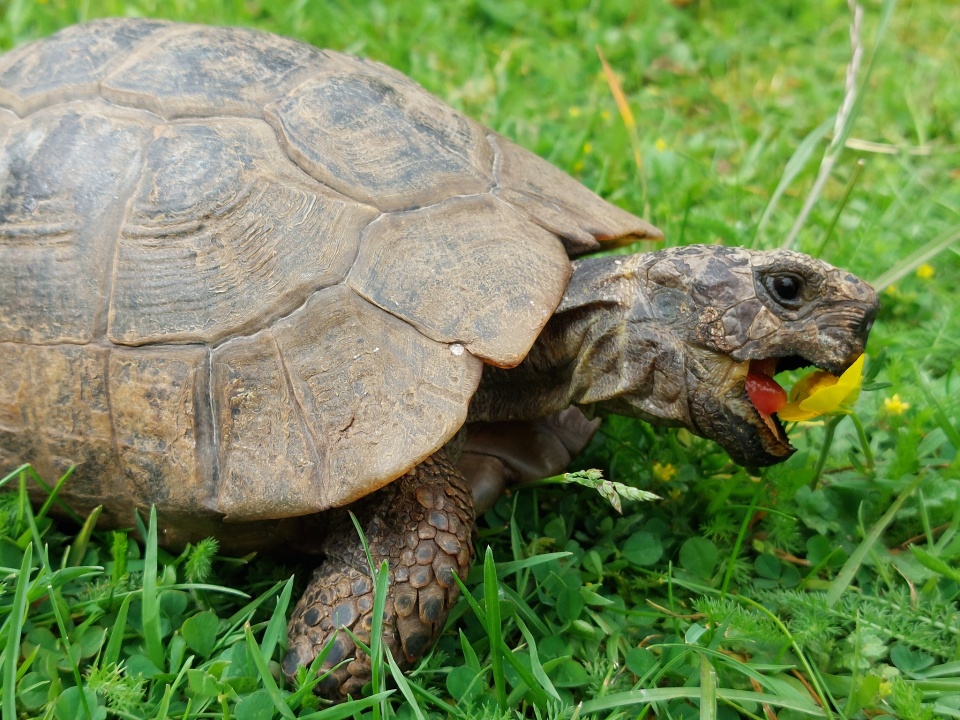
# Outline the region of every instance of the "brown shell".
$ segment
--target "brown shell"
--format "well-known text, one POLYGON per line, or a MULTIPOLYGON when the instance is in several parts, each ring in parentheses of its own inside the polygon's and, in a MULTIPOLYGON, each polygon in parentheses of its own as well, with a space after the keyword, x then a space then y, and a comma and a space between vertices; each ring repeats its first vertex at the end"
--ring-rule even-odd
POLYGON ((460 428, 484 362, 510 368, 523 358, 562 296, 570 271, 568 255, 598 248, 597 239, 658 235, 648 224, 608 204, 549 164, 447 107, 407 78, 381 65, 252 30, 181 25, 152 20, 114 19, 73 27, 0 57, 0 390, 0 468, 30 461, 48 478, 81 464, 68 489, 79 506, 107 502, 107 515, 128 523, 130 508, 155 503, 172 515, 208 514, 242 520, 302 515, 349 502, 391 481, 443 445, 460 428))

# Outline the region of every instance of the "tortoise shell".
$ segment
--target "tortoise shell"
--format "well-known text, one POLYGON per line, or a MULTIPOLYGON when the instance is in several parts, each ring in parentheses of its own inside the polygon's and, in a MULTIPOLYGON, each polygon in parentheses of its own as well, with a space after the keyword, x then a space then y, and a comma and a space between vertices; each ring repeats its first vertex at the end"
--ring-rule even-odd
POLYGON ((349 503, 388 483, 447 443, 462 424, 485 363, 507 368, 520 363, 562 297, 571 270, 568 256, 598 248, 598 240, 658 236, 654 227, 610 205, 548 163, 446 106, 406 77, 388 67, 257 31, 114 18, 73 27, 0 56, 0 325, 0 466, 31 462, 48 478, 79 465, 66 494, 77 508, 103 503, 114 522, 130 523, 132 508, 153 504, 175 515, 207 514, 239 521, 302 515, 349 503))

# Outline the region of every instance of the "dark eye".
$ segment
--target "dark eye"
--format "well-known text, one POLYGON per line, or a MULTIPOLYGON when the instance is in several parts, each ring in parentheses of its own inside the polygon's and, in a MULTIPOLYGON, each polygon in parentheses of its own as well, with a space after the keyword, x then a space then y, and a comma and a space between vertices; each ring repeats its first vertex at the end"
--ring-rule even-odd
POLYGON ((774 300, 788 308, 795 309, 801 305, 802 298, 803 280, 800 276, 790 273, 769 274, 765 279, 764 285, 774 300))

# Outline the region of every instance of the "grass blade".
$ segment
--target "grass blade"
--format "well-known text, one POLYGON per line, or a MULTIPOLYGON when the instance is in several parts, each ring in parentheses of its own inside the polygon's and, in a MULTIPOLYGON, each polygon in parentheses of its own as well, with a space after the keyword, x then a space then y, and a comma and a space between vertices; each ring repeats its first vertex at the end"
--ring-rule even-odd
POLYGON ((12 606, 7 619, 8 633, 6 645, 4 651, 2 716, 6 718, 16 718, 16 688, 17 666, 20 653, 20 641, 26 616, 27 600, 32 564, 32 545, 26 546, 17 579, 12 606))
POLYGON ((881 45, 895 4, 894 0, 884 0, 877 29, 875 33, 874 49, 862 79, 857 82, 862 55, 862 44, 860 38, 860 29, 863 11, 861 6, 851 0, 850 5, 852 14, 851 25, 851 59, 847 69, 844 98, 836 116, 833 137, 825 152, 816 178, 792 227, 782 245, 785 248, 791 248, 804 225, 813 207, 818 200, 845 146, 862 103, 863 91, 867 86, 871 76, 878 49, 881 45))
MULTIPOLYGON (((594 700, 584 702, 580 708, 583 715, 609 710, 616 710, 635 705, 643 705, 680 699, 697 700, 700 696, 700 688, 668 688, 640 689, 613 694, 594 700)), ((717 689, 717 698, 730 703, 756 705, 765 704, 816 717, 827 717, 822 709, 805 700, 749 691, 725 689, 717 689)))
MULTIPOLYGON (((383 671, 383 659, 384 655, 383 634, 384 614, 389 582, 389 565, 387 560, 383 560, 378 570, 374 573, 375 587, 374 602, 370 644, 371 674, 371 681, 374 692, 379 693, 385 690, 385 679, 383 671)), ((379 720, 381 713, 386 714, 386 705, 377 704, 372 707, 374 720, 379 720)))
POLYGON ((414 695, 409 682, 397 664, 389 648, 385 648, 385 657, 393 678, 396 683, 399 690, 407 702, 407 706, 414 714, 417 720, 426 720, 426 716, 419 706, 414 695))
POLYGON ((147 655, 156 667, 163 670, 165 666, 160 618, 157 582, 158 560, 157 519, 155 506, 151 506, 149 521, 147 528, 143 575, 142 602, 142 622, 147 655))
POLYGON ((834 607, 853 579, 863 560, 888 526, 892 523, 898 511, 906 500, 916 489, 926 476, 925 472, 920 472, 900 494, 890 506, 884 514, 874 525, 868 534, 849 557, 830 585, 826 593, 826 600, 828 607, 834 607))
POLYGON ((70 548, 68 559, 68 565, 73 566, 79 565, 82 561, 85 555, 92 534, 103 508, 103 505, 98 505, 91 511, 70 548))
POLYGON ((485 626, 490 644, 491 663, 497 700, 500 708, 504 710, 507 708, 507 700, 504 670, 504 649, 502 645, 502 633, 497 574, 491 547, 487 546, 484 559, 484 574, 485 626))
POLYGON ((129 607, 134 596, 133 594, 128 594, 124 598, 118 611, 107 646, 102 657, 104 667, 108 667, 112 665, 116 665, 119 661, 121 648, 123 643, 129 607))
POLYGON ((928 262, 938 254, 960 240, 960 226, 955 225, 923 245, 898 263, 894 268, 874 279, 871 283, 875 289, 879 293, 905 276, 913 272, 921 265, 928 262))
POLYGON ((294 577, 291 577, 284 585, 265 631, 260 647, 264 659, 269 662, 277 645, 286 634, 286 613, 291 597, 294 577))
POLYGON ((308 715, 301 716, 299 720, 339 720, 353 716, 360 717, 359 713, 376 706, 392 694, 392 690, 378 693, 362 699, 348 701, 308 715))
POLYGON ((834 119, 830 118, 823 122, 808 134, 799 144, 785 166, 779 182, 771 196, 758 223, 754 233, 754 245, 776 208, 780 199, 806 165, 813 153, 830 129, 834 119))
POLYGON ((23 464, 18 467, 3 477, 0 481, 0 488, 11 482, 14 478, 18 477, 22 472, 26 472, 29 467, 30 469, 30 464, 23 464))
POLYGON ((278 712, 285 718, 289 720, 295 720, 295 716, 282 695, 271 673, 261 648, 254 637, 249 623, 245 623, 244 628, 244 634, 249 653, 258 671, 262 683, 278 712))
POLYGON ((615 73, 607 61, 599 46, 597 46, 596 51, 602 65, 604 75, 628 135, 635 165, 640 179, 641 185, 643 208, 643 216, 649 216, 650 212, 648 193, 648 183, 635 119, 615 73))
POLYGON ((541 688, 555 700, 561 702, 560 696, 545 671, 540 661, 534 636, 519 617, 515 617, 515 621, 527 643, 531 660, 532 675, 541 688))
POLYGON ((701 720, 716 720, 717 716, 717 674, 715 669, 706 654, 700 654, 700 714, 701 720))
POLYGON ((497 575, 501 579, 511 574, 548 562, 569 557, 573 554, 566 551, 539 554, 519 560, 508 561, 497 563, 497 575))

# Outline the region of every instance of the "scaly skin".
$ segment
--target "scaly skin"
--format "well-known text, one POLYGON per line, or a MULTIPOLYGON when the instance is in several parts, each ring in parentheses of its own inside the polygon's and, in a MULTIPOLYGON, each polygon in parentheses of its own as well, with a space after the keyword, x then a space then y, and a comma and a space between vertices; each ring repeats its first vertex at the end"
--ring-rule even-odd
POLYGON ((319 684, 318 692, 336 701, 359 695, 361 687, 371 679, 370 659, 341 628, 347 628, 366 644, 370 642, 374 594, 365 553, 347 510, 353 510, 363 528, 375 568, 385 559, 390 565, 390 584, 385 609, 383 639, 402 669, 408 667, 431 647, 459 593, 453 574, 465 578, 473 558, 472 535, 475 525, 472 495, 463 477, 440 451, 386 487, 347 508, 328 513, 331 522, 322 548, 327 558, 314 573, 311 582, 298 603, 288 624, 289 648, 282 667, 289 678, 296 674, 297 665, 308 665, 335 634, 335 643, 322 668, 334 670, 319 684))

